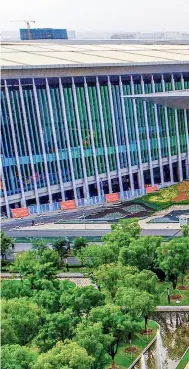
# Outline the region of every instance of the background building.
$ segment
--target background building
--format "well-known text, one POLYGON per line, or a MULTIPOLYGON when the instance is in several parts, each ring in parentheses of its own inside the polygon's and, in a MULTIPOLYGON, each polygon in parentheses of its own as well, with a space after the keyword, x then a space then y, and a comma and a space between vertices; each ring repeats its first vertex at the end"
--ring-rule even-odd
POLYGON ((176 110, 128 98, 121 98, 122 95, 128 95, 185 89, 189 89, 189 45, 135 45, 103 43, 88 44, 77 42, 69 44, 28 42, 7 44, 2 45, 2 70, 1 93, 2 125, 2 159, 1 203, 3 210, 9 212, 10 207, 37 205, 33 209, 44 203, 54 209, 59 200, 75 199, 77 204, 82 204, 82 197, 89 203, 101 201, 104 193, 121 192, 122 198, 127 197, 127 191, 134 194, 137 189, 142 191, 146 185, 167 185, 180 181, 188 176, 189 152, 189 112, 185 110, 176 110))
MULTIPOLYGON (((31 40, 35 40, 56 39, 68 39, 67 29, 62 29, 44 28, 31 28, 30 31, 31 36, 31 40)), ((23 40, 28 40, 29 38, 28 33, 28 29, 20 29, 20 39, 23 40)))

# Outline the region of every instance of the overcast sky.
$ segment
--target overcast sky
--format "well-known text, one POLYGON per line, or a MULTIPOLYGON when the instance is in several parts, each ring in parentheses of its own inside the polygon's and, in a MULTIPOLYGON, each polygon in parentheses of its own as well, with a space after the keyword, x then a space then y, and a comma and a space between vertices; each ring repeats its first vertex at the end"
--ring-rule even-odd
POLYGON ((73 29, 77 31, 140 31, 144 32, 157 31, 182 31, 189 32, 189 0, 4 0, 1 2, 0 17, 0 26, 2 30, 15 30, 25 26, 22 22, 16 23, 10 23, 9 20, 20 20, 27 19, 36 21, 35 27, 52 27, 73 29))

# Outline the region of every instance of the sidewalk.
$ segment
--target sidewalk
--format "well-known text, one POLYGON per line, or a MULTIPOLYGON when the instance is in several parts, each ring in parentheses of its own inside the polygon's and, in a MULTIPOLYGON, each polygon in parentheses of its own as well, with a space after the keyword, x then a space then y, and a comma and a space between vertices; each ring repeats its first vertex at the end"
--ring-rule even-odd
POLYGON ((139 224, 142 229, 145 230, 164 230, 168 229, 175 230, 181 230, 180 224, 178 223, 148 223, 150 220, 160 218, 163 216, 161 215, 156 215, 143 219, 139 220, 139 224))
POLYGON ((83 224, 85 223, 79 224, 73 224, 67 223, 61 224, 47 223, 43 225, 33 226, 32 226, 20 228, 20 230, 29 231, 34 231, 53 230, 97 230, 110 230, 111 228, 111 224, 103 223, 105 224, 100 223, 92 224, 83 224))

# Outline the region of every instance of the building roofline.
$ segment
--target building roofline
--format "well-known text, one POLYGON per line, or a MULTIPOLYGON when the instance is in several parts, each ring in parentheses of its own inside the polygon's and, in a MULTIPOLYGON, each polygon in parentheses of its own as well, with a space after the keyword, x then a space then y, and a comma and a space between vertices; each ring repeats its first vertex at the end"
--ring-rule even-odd
POLYGON ((125 63, 94 63, 86 64, 88 63, 76 64, 49 64, 33 65, 29 65, 1 66, 1 70, 15 70, 19 69, 23 70, 34 69, 67 69, 72 68, 70 69, 77 68, 86 68, 117 67, 125 67, 148 66, 167 65, 165 66, 172 65, 170 66, 177 65, 189 65, 189 61, 159 61, 157 62, 135 62, 129 63, 131 62, 125 63))

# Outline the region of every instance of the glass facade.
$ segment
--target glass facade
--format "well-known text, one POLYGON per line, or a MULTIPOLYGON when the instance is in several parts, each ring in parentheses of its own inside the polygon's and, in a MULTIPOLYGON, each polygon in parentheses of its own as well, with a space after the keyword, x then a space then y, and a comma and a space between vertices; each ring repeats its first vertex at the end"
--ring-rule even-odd
MULTIPOLYGON (((87 77, 86 79, 79 77, 73 78, 24 79, 18 80, 12 79, 2 80, 1 95, 2 146, 1 153, 3 172, 3 183, 0 196, 9 198, 14 195, 20 194, 24 204, 26 203, 26 194, 30 191, 39 191, 46 188, 46 193, 52 201, 51 189, 57 187, 57 192, 61 192, 61 197, 66 199, 65 192, 73 188, 77 194, 77 188, 84 186, 84 196, 90 196, 89 183, 96 184, 103 179, 107 181, 107 173, 112 178, 119 177, 119 188, 121 188, 120 177, 128 174, 140 172, 140 186, 145 186, 144 171, 143 166, 151 164, 156 166, 165 160, 165 165, 171 164, 171 160, 177 156, 178 161, 187 158, 187 140, 189 128, 189 113, 182 110, 174 111, 174 109, 124 98, 122 103, 121 94, 125 95, 167 91, 178 89, 189 88, 189 75, 133 75, 113 76, 87 77)), ((178 180, 182 180, 182 163, 180 163, 178 180)), ((100 188, 97 188, 97 194, 100 194, 100 188)), ((112 192, 111 185, 108 192, 112 192)), ((133 184, 129 181, 131 189, 133 184)), ((151 178, 151 184, 155 179, 151 178)))

